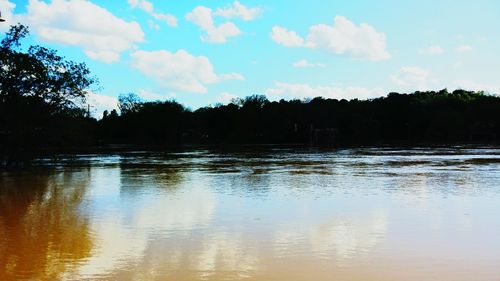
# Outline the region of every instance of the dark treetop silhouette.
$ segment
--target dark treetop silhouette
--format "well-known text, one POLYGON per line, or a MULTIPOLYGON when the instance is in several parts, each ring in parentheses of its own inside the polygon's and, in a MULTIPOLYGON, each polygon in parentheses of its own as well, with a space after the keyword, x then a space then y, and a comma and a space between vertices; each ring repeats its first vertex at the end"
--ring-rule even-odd
POLYGON ((19 41, 29 33, 25 26, 19 25, 11 28, 0 44, 0 166, 21 163, 41 153, 63 148, 108 147, 112 144, 122 144, 148 146, 173 146, 189 144, 304 144, 345 146, 366 145, 416 145, 462 143, 500 144, 500 97, 478 92, 459 90, 449 92, 445 89, 440 91, 416 92, 412 94, 391 93, 386 97, 368 100, 341 100, 320 98, 272 102, 262 95, 254 95, 241 99, 235 99, 229 104, 204 107, 193 111, 172 100, 165 101, 145 102, 134 94, 119 96, 120 115, 116 110, 104 112, 102 120, 97 121, 86 114, 84 101, 88 88, 96 82, 85 65, 65 60, 53 50, 38 46, 31 46, 23 52, 19 41))
POLYGON ((88 89, 95 81, 84 64, 68 61, 57 55, 56 51, 38 46, 29 46, 25 52, 21 47, 20 40, 28 35, 28 28, 22 25, 12 26, 0 44, 0 159, 0 163, 9 164, 29 158, 43 147, 55 147, 68 144, 75 145, 86 145, 91 144, 90 140, 94 138, 91 129, 95 127, 95 121, 84 117, 84 113, 78 105, 83 102, 88 89))
POLYGON ((105 114, 103 119, 98 122, 98 136, 105 143, 165 144, 174 145, 189 143, 222 144, 264 144, 268 143, 283 144, 287 143, 348 146, 355 145, 382 145, 386 144, 403 145, 465 143, 498 143, 500 134, 500 98, 482 93, 459 90, 450 92, 445 89, 440 91, 417 92, 410 94, 391 93, 386 97, 369 100, 341 100, 318 98, 305 101, 298 100, 271 102, 263 95, 255 95, 235 100, 231 104, 200 108, 195 111, 191 111, 174 101, 156 102, 141 102, 139 98, 132 94, 120 97, 120 107, 122 113, 105 114))

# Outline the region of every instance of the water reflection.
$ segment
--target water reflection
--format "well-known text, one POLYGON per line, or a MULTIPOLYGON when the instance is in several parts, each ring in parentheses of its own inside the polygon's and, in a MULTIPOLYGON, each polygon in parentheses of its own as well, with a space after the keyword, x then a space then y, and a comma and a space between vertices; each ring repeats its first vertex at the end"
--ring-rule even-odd
POLYGON ((4 173, 0 179, 0 280, 32 279, 37 280, 75 279, 113 280, 327 280, 333 276, 347 280, 430 280, 438 277, 448 280, 494 280, 500 273, 497 266, 500 262, 500 231, 495 214, 500 210, 499 174, 490 172, 500 169, 500 154, 495 150, 426 150, 369 149, 334 151, 278 150, 269 149, 259 153, 247 151, 224 152, 205 150, 182 153, 132 153, 107 157, 91 155, 74 159, 55 169, 19 174, 4 173))
POLYGON ((368 255, 373 248, 384 239, 387 231, 388 218, 385 210, 375 210, 366 216, 356 217, 352 217, 346 215, 331 219, 331 221, 318 225, 311 230, 311 242, 312 250, 319 253, 331 253, 332 250, 336 252, 332 255, 340 265, 343 265, 351 259, 364 255, 368 255))
MULTIPOLYGON (((203 227, 208 225, 215 207, 215 196, 212 191, 201 185, 193 186, 187 186, 183 176, 178 171, 167 168, 157 167, 150 169, 141 168, 135 169, 126 164, 116 169, 108 169, 103 173, 94 174, 94 184, 101 187, 105 181, 109 185, 116 187, 113 193, 93 199, 93 204, 92 208, 101 221, 92 228, 98 248, 92 258, 80 268, 78 276, 95 276, 118 275, 122 272, 130 271, 146 259, 146 252, 153 241, 159 237, 163 239, 173 236, 180 240, 183 236, 189 236, 193 229, 203 227), (117 182, 108 182, 113 179, 117 182)), ((171 258, 171 251, 164 252, 171 258)), ((133 271, 135 276, 138 272, 133 271)), ((111 192, 108 186, 107 191, 111 192)))
POLYGON ((89 220, 79 208, 88 186, 88 170, 66 173, 56 173, 51 171, 41 172, 34 175, 21 175, 3 174, 0 183, 0 266, 0 280, 14 280, 18 279, 41 280, 53 280, 60 279, 74 271, 81 261, 90 257, 93 246, 93 241, 89 229, 89 220))
POLYGON ((365 214, 360 214, 356 211, 347 213, 341 212, 319 219, 313 222, 299 224, 285 225, 275 229, 274 248, 278 257, 288 258, 302 252, 310 252, 315 253, 315 258, 335 261, 337 266, 341 266, 348 265, 353 260, 361 258, 370 254, 373 249, 380 243, 384 241, 388 227, 388 219, 387 211, 383 209, 371 210, 365 214))

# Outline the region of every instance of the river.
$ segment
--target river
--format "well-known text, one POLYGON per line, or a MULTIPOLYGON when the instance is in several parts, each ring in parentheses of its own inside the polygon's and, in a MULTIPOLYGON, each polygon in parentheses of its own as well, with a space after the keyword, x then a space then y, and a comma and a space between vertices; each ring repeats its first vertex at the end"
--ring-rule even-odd
POLYGON ((92 155, 62 156, 56 161, 40 160, 37 167, 15 172, 0 172, 0 280, 349 280, 482 280, 500 280, 500 149, 463 147, 399 149, 393 148, 370 148, 327 150, 267 147, 229 150, 195 149, 172 152, 134 152, 92 155))

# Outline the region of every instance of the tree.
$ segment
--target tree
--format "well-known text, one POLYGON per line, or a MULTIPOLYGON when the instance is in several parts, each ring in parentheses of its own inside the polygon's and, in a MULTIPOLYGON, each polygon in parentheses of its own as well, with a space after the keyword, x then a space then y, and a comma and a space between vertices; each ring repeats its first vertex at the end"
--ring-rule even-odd
POLYGON ((122 115, 125 115, 130 113, 137 112, 141 107, 143 102, 142 101, 139 96, 133 93, 130 93, 125 95, 121 94, 118 99, 118 108, 119 108, 122 115))
POLYGON ((20 41, 30 34, 27 27, 23 25, 11 26, 0 46, 0 66, 2 70, 0 77, 0 96, 4 102, 21 97, 32 98, 45 103, 50 114, 52 114, 77 107, 78 103, 84 101, 90 86, 98 81, 90 76, 90 72, 84 63, 77 63, 69 61, 58 55, 56 51, 40 46, 29 46, 27 52, 22 52, 20 41))
MULTIPOLYGON (((44 47, 33 45, 23 49, 20 41, 29 35, 29 31, 26 26, 19 24, 10 28, 0 45, 0 132, 2 140, 0 144, 0 166, 5 159, 5 155, 10 153, 10 156, 29 154, 41 147, 46 146, 53 142, 60 144, 68 140, 69 132, 74 135, 76 131, 70 124, 69 120, 83 119, 84 111, 80 107, 84 103, 89 87, 97 82, 85 64, 66 60, 55 51, 44 47)), ((78 128, 79 132, 83 131, 83 127, 78 128)), ((7 163, 11 161, 7 155, 7 163)))

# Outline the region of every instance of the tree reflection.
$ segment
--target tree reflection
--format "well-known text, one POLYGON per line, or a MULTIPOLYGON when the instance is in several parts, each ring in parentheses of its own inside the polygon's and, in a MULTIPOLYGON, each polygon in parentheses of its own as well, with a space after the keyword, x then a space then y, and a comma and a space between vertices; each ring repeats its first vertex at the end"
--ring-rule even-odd
POLYGON ((0 280, 16 280, 20 279, 39 280, 57 280, 69 275, 81 260, 89 257, 93 246, 88 219, 81 215, 79 208, 85 193, 89 177, 89 172, 55 173, 45 171, 36 175, 19 175, 5 174, 1 176, 0 186, 0 280))
POLYGON ((142 193, 144 188, 157 188, 174 191, 184 180, 183 175, 184 177, 183 171, 190 168, 191 164, 178 157, 170 155, 153 155, 145 155, 131 159, 121 159, 119 164, 120 168, 120 190, 123 194, 132 196, 137 192, 142 193))

